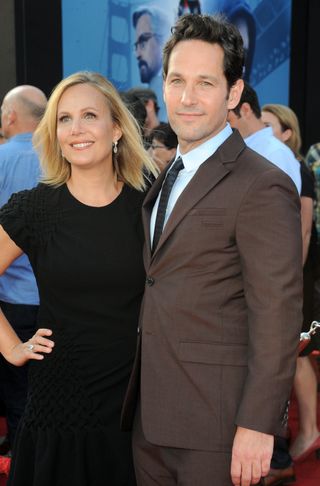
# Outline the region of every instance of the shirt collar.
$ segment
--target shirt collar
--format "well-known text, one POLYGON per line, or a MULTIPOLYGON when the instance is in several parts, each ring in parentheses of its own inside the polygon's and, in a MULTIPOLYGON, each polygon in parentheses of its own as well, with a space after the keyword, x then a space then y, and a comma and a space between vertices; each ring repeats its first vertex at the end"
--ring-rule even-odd
POLYGON ((248 144, 256 139, 260 138, 260 137, 264 138, 264 137, 268 136, 268 137, 273 135, 273 132, 272 127, 268 126, 266 127, 261 129, 257 131, 245 138, 244 137, 244 141, 248 144))
POLYGON ((32 139, 33 133, 29 132, 27 132, 23 133, 17 134, 9 138, 6 143, 13 141, 28 141, 32 139))
POLYGON ((183 161, 185 169, 188 172, 194 171, 198 169, 201 164, 216 152, 220 145, 232 134, 232 130, 228 122, 225 127, 216 135, 202 144, 198 146, 189 152, 182 155, 180 152, 179 146, 178 144, 175 160, 179 157, 181 157, 183 161))

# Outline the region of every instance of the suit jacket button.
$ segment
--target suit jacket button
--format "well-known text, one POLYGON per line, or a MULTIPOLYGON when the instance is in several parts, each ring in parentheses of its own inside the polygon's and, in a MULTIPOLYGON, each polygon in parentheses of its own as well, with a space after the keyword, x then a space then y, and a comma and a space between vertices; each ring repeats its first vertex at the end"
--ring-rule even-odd
POLYGON ((154 283, 154 279, 152 277, 148 276, 146 279, 146 283, 148 286, 152 286, 154 283))

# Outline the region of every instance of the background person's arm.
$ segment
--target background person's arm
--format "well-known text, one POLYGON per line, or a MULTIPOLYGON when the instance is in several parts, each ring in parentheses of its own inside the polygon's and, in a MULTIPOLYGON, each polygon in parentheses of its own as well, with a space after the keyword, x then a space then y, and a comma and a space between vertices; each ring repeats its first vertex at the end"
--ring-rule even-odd
POLYGON ((302 196, 300 200, 301 202, 301 222, 302 236, 302 240, 303 266, 305 263, 307 258, 309 247, 312 227, 313 215, 313 199, 309 197, 302 196))

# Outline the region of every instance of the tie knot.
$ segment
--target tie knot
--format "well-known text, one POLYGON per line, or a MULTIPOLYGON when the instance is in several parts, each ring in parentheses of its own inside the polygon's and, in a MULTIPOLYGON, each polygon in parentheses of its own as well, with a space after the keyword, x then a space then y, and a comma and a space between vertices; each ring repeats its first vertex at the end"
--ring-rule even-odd
POLYGON ((178 172, 184 168, 184 166, 183 161, 181 157, 178 157, 176 161, 174 163, 171 169, 170 168, 170 172, 175 171, 173 172, 178 172))

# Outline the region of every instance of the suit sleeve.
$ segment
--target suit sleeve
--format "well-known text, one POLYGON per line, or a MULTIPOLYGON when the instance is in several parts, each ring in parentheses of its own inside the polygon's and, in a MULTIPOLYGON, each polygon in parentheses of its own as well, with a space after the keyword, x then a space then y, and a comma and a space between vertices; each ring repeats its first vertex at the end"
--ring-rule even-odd
POLYGON ((245 295, 248 311, 249 348, 248 353, 248 374, 245 384, 236 419, 236 425, 270 434, 281 434, 286 424, 288 401, 291 392, 297 355, 297 349, 302 319, 302 257, 300 207, 300 202, 295 189, 290 179, 280 171, 271 169, 258 177, 248 190, 239 209, 236 227, 236 236, 241 262, 245 295))

